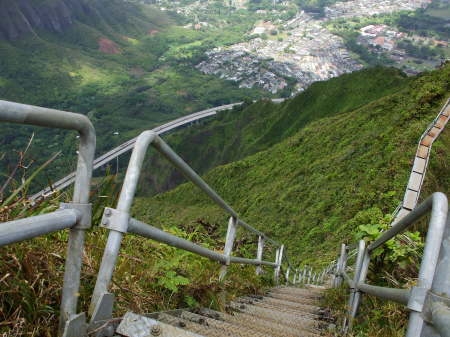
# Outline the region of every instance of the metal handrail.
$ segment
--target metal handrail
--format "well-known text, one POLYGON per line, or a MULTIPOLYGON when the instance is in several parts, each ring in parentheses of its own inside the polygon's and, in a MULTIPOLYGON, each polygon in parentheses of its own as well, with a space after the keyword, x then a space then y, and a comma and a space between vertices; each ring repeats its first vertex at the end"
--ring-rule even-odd
MULTIPOLYGON (((59 334, 64 337, 75 336, 86 336, 88 331, 98 328, 96 323, 112 316, 113 296, 106 291, 111 278, 123 235, 129 232, 177 247, 222 263, 221 278, 225 275, 227 266, 232 263, 255 265, 259 275, 262 266, 274 267, 274 278, 278 282, 283 261, 287 262, 286 280, 289 281, 289 272, 292 266, 284 246, 248 224, 238 216, 237 212, 228 204, 153 131, 145 131, 136 139, 125 179, 116 209, 106 207, 103 215, 101 226, 110 230, 103 258, 92 298, 91 307, 92 317, 91 324, 87 326, 85 313, 76 313, 79 290, 85 231, 91 226, 91 205, 88 203, 92 173, 94 167, 95 131, 89 119, 83 115, 8 102, 0 101, 0 121, 28 124, 77 130, 80 134, 80 142, 73 200, 73 203, 62 203, 60 209, 50 213, 0 224, 0 247, 6 245, 65 229, 70 229, 61 305, 60 329, 59 334), (224 252, 219 253, 168 233, 132 218, 129 215, 146 151, 150 144, 154 147, 230 216, 224 252), (258 247, 256 259, 233 256, 231 255, 238 225, 258 236, 258 247), (269 243, 276 247, 275 261, 263 260, 264 243, 269 243)), ((323 280, 326 271, 313 274, 310 268, 308 282, 316 284, 323 280)))
POLYGON ((85 232, 91 225, 91 206, 89 202, 89 197, 96 140, 94 127, 86 116, 79 114, 0 100, 0 121, 62 129, 68 129, 78 131, 80 136, 77 165, 72 203, 63 205, 64 210, 54 212, 49 214, 25 218, 0 224, 1 246, 46 234, 66 228, 71 228, 69 236, 62 294, 59 334, 70 334, 71 324, 76 320, 83 320, 84 313, 77 314, 77 305, 80 282, 80 274, 83 252, 85 232))
POLYGON ((219 262, 223 264, 220 275, 221 279, 225 276, 227 265, 235 263, 254 265, 258 266, 257 273, 261 271, 263 265, 274 267, 274 279, 278 281, 283 259, 284 246, 248 224, 240 218, 237 212, 164 142, 155 132, 149 130, 143 132, 137 137, 116 208, 105 208, 101 226, 109 229, 109 233, 92 298, 90 307, 91 319, 91 327, 96 326, 96 322, 110 318, 112 314, 113 296, 108 290, 119 252, 123 235, 129 232, 183 249, 219 262), (165 232, 147 224, 132 218, 129 215, 147 150, 150 145, 160 153, 190 181, 195 185, 217 205, 225 211, 230 217, 224 251, 222 254, 211 250, 165 232), (258 248, 256 260, 231 255, 238 225, 258 236, 258 248), (266 261, 261 258, 265 242, 269 242, 277 247, 275 261, 266 261))
MULTIPOLYGON (((367 246, 363 240, 359 241, 358 252, 353 279, 345 272, 345 266, 347 259, 347 249, 344 243, 341 248, 341 254, 337 264, 335 276, 338 281, 344 279, 352 290, 350 294, 348 319, 344 323, 344 332, 350 331, 359 307, 361 297, 364 293, 403 304, 411 311, 406 336, 411 337, 425 337, 450 336, 450 331, 447 327, 450 320, 450 285, 447 278, 450 272, 450 218, 448 218, 448 202, 446 196, 438 191, 428 198, 411 212, 387 230, 377 239, 367 246), (369 266, 371 253, 391 239, 404 231, 430 212, 431 213, 422 260, 419 271, 417 285, 409 289, 399 289, 370 285, 365 283, 369 266), (434 294, 440 294, 439 300, 434 294)), ((334 286, 338 286, 341 282, 335 282, 334 286)))

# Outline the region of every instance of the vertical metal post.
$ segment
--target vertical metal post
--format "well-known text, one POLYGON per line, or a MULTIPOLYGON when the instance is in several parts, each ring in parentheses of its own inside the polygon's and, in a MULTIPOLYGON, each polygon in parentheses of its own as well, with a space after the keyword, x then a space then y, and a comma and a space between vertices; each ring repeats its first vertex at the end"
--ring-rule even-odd
POLYGON ((312 267, 309 267, 308 274, 307 284, 311 284, 312 271, 312 267))
MULTIPOLYGON (((228 257, 231 256, 236 235, 237 223, 237 219, 232 217, 230 217, 228 224, 228 226, 224 250, 224 255, 228 257)), ((221 281, 225 278, 227 271, 227 265, 223 265, 220 270, 219 279, 221 281)))
POLYGON ((307 270, 308 266, 305 266, 303 269, 302 277, 301 279, 301 283, 305 284, 307 279, 306 280, 307 270))
MULTIPOLYGON (((258 241, 257 256, 257 260, 262 261, 264 245, 264 237, 262 236, 258 236, 258 241)), ((263 271, 263 270, 260 264, 256 269, 256 273, 257 275, 261 275, 263 271)))
POLYGON ((277 285, 279 282, 279 276, 280 274, 282 261, 283 257, 284 245, 281 245, 279 249, 277 249, 276 263, 275 272, 275 281, 277 285))
POLYGON ((340 256, 337 262, 336 269, 336 276, 334 282, 334 287, 339 287, 342 283, 343 278, 342 274, 344 271, 344 264, 346 264, 346 257, 347 253, 346 249, 346 245, 344 243, 341 245, 341 249, 340 256))
MULTIPOLYGON (((94 156, 96 143, 95 129, 89 119, 84 115, 68 112, 0 100, 0 120, 7 122, 40 126, 63 129, 75 130, 79 132, 80 137, 80 141, 78 149, 78 156, 74 190, 72 202, 84 208, 84 218, 90 218, 89 209, 89 198, 94 156)), ((68 321, 76 315, 79 292, 81 269, 84 244, 85 231, 90 226, 90 222, 78 224, 70 230, 66 258, 61 304, 61 310, 58 333, 62 335, 68 321)))
POLYGON ((294 271, 293 284, 295 285, 297 281, 297 279, 298 269, 295 269, 294 271))
POLYGON ((432 294, 440 295, 435 297, 436 300, 429 301, 427 311, 431 312, 431 319, 433 324, 425 323, 420 334, 421 337, 432 337, 449 336, 450 332, 450 317, 448 316, 450 299, 450 229, 450 214, 447 219, 447 223, 440 251, 440 254, 431 289, 432 294), (447 304, 440 302, 446 300, 447 304))
MULTIPOLYGON (((79 296, 79 290, 81 275, 81 269, 84 246, 85 233, 87 228, 76 226, 70 230, 67 251, 61 303, 61 310, 59 328, 59 334, 62 335, 67 321, 77 313, 77 304, 79 296)), ((90 187, 93 168, 93 164, 96 142, 95 131, 90 121, 86 118, 87 127, 85 131, 80 131, 80 142, 78 152, 78 159, 74 186, 73 199, 73 203, 84 204, 89 204, 90 187)), ((84 214, 90 218, 91 214, 84 214)))
POLYGON ((290 271, 290 267, 288 267, 285 274, 286 281, 286 285, 289 285, 289 279, 290 271))
MULTIPOLYGON (((446 224, 448 213, 448 202, 444 194, 434 193, 432 197, 433 206, 428 231, 426 237, 422 261, 420 267, 416 289, 420 291, 428 290, 431 288, 439 257, 442 242, 446 228, 446 224), (435 204, 440 206, 434 206, 435 204)), ((418 299, 413 296, 412 295, 408 303, 408 307, 411 311, 409 318, 406 337, 416 337, 420 336, 424 325, 424 320, 422 315, 423 299, 419 300, 422 304, 417 306, 418 299)))
POLYGON ((275 254, 275 259, 274 263, 275 261, 274 274, 274 281, 277 285, 278 281, 277 276, 278 262, 280 251, 279 247, 278 249, 277 247, 275 254))
MULTIPOLYGON (((353 282, 353 288, 350 289, 349 304, 349 315, 348 319, 347 326, 344 326, 344 332, 348 332, 352 330, 353 321, 356 315, 359 306, 359 302, 361 294, 359 290, 357 285, 360 279, 362 268, 363 270, 363 263, 365 260, 366 249, 366 245, 364 240, 360 240, 359 242, 357 259, 355 265, 355 272, 353 282)), ((344 324, 346 323, 344 320, 344 324)))
POLYGON ((145 131, 138 136, 131 156, 117 206, 118 213, 122 215, 119 219, 115 219, 120 223, 114 224, 122 226, 122 231, 116 230, 110 230, 93 294, 90 305, 91 321, 95 321, 101 319, 108 319, 112 311, 113 297, 108 292, 108 287, 111 281, 120 248, 122 237, 128 225, 128 216, 136 190, 146 152, 150 143, 154 141, 156 134, 152 131, 145 131))

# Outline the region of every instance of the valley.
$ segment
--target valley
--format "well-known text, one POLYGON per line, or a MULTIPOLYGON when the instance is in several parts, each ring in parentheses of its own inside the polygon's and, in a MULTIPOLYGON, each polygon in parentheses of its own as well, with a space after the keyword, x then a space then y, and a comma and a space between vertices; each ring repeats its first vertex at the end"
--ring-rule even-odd
MULTIPOLYGON (((99 131, 98 150, 99 154, 135 136, 141 131, 177 117, 207 108, 238 101, 268 97, 289 97, 303 91, 316 81, 321 81, 373 65, 394 65, 411 74, 436 67, 449 52, 447 32, 434 25, 429 29, 439 35, 424 38, 424 28, 412 35, 408 18, 414 15, 413 8, 428 5, 430 16, 438 5, 415 1, 389 2, 365 1, 366 7, 358 2, 328 2, 318 7, 321 11, 300 2, 270 2, 244 1, 227 4, 221 2, 179 1, 155 1, 126 2, 114 0, 103 14, 101 0, 78 7, 75 0, 57 0, 52 6, 53 16, 60 11, 69 13, 61 22, 53 20, 54 25, 44 20, 28 18, 32 24, 29 33, 14 12, 14 7, 9 8, 10 17, 3 21, 2 31, 8 39, 0 41, 0 98, 85 113, 90 117, 99 131), (392 24, 385 31, 397 31, 406 37, 398 41, 382 35, 364 41, 365 27, 392 24), (126 12, 129 17, 120 17, 122 11, 126 12)), ((73 153, 72 136, 63 134, 50 136, 52 143, 36 156, 43 138, 48 138, 48 130, 37 133, 29 153, 35 158, 48 158, 58 143, 64 144, 65 152, 73 153)), ((6 148, 18 150, 25 145, 15 137, 8 137, 2 144, 6 148)), ((70 160, 59 157, 53 167, 61 176, 67 172, 64 168, 70 160)), ((16 157, 8 153, 5 159, 9 170, 13 167, 16 157)), ((27 130, 21 134, 22 139, 31 136, 27 130)), ((421 17, 423 22, 428 19, 426 11, 421 17)), ((29 7, 24 7, 23 13, 31 13, 29 7)))
MULTIPOLYGON (((145 130, 200 110, 241 100, 244 104, 164 136, 164 140, 247 222, 274 239, 286 244, 294 266, 322 268, 336 258, 340 243, 374 239, 390 225, 393 210, 402 198, 420 135, 450 95, 449 29, 448 1, 367 1, 299 0, 293 2, 253 1, 57 0, 0 0, 0 99, 78 112, 86 115, 96 128, 98 156, 145 130), (272 97, 286 97, 274 104, 272 97)), ((221 265, 159 242, 125 234, 110 289, 116 296, 114 314, 119 316, 130 310, 143 313, 202 306, 225 311, 226 300, 244 294, 262 294, 272 283, 273 270, 266 268, 262 276, 255 275, 254 267, 232 265, 224 282, 217 278, 221 265)), ((0 248, 0 282, 6 291, 0 292, 0 335, 29 336, 56 336, 68 231, 61 231, 0 248)), ((70 202, 72 190, 54 194, 47 200, 31 204, 26 196, 73 170, 78 140, 76 133, 2 123, 0 143, 2 147, 0 215, 3 220, 34 216, 58 210, 61 202, 70 202), (57 158, 43 171, 39 166, 58 152, 57 158)), ((202 194, 154 150, 149 152, 145 161, 130 216, 221 254, 224 250, 227 215, 202 194)), ((106 240, 108 220, 101 221, 105 207, 115 207, 129 157, 125 155, 95 174, 89 197, 92 204, 92 228, 87 230, 82 262, 81 286, 76 295, 80 311, 87 312, 106 240)), ((376 285, 408 287, 415 282, 426 229, 421 223, 377 255, 367 278, 376 285)), ((401 336, 405 328, 405 309, 371 300, 365 302, 355 332, 359 337, 401 336), (368 312, 387 312, 369 320, 368 312)), ((434 144, 422 195, 450 190, 448 155, 450 136, 448 127, 434 144)), ((241 233, 234 246, 237 258, 254 259, 258 237, 241 233)), ((331 308, 344 307, 344 300, 334 293, 331 308)), ((272 246, 265 251, 271 262, 276 254, 272 246)))

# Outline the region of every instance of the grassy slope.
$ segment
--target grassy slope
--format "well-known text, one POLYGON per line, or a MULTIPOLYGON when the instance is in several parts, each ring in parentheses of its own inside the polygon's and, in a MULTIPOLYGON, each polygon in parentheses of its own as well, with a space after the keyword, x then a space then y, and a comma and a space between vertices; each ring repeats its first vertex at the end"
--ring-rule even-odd
MULTIPOLYGON (((376 100, 357 109, 310 123, 290 138, 266 150, 241 160, 212 170, 204 177, 250 224, 288 243, 292 256, 297 256, 299 260, 315 263, 327 260, 336 253, 336 248, 341 240, 351 240, 358 225, 370 220, 363 210, 376 207, 386 214, 392 212, 402 197, 418 138, 439 110, 441 105, 450 92, 450 63, 445 68, 419 76, 398 92, 376 100)), ((152 223, 175 224, 185 224, 194 219, 202 218, 213 223, 224 223, 226 217, 188 183, 176 189, 152 199, 141 198, 134 209, 137 216, 152 223)), ((444 149, 449 139, 444 136, 436 146, 434 159, 439 165, 432 164, 428 177, 427 193, 438 188, 448 192, 449 182, 439 170, 445 168, 444 149)))
MULTIPOLYGON (((357 109, 311 122, 291 137, 270 148, 239 161, 213 170, 205 177, 251 224, 289 243, 292 257, 303 257, 320 263, 335 253, 338 241, 350 237, 353 230, 365 220, 365 214, 358 214, 358 222, 352 219, 358 210, 374 206, 390 212, 400 197, 410 167, 416 139, 435 114, 444 97, 449 95, 450 65, 440 71, 415 79, 395 93, 378 99, 357 109), (314 251, 315 261, 309 257, 314 251)), ((234 266, 225 284, 217 281, 218 265, 166 246, 127 235, 124 240, 118 265, 114 274, 112 289, 117 296, 116 315, 128 309, 143 312, 195 305, 196 301, 218 308, 223 303, 218 295, 225 288, 232 293, 255 292, 269 280, 256 280, 253 267, 234 266)), ((8 291, 1 293, 0 333, 12 331, 18 335, 43 336, 54 335, 57 321, 63 262, 68 233, 62 232, 20 244, 8 246, 0 251, 0 275, 8 275, 2 281, 8 291)), ((226 225, 225 215, 206 202, 190 185, 183 185, 178 189, 155 198, 138 200, 135 210, 136 216, 180 236, 217 250, 223 248, 223 235, 226 225)), ((105 231, 94 228, 87 236, 87 247, 83 262, 83 275, 81 292, 81 308, 86 311, 105 241, 105 231)), ((429 192, 438 188, 447 191, 450 183, 448 176, 441 174, 448 169, 446 150, 450 144, 449 131, 445 133, 435 146, 426 188, 429 192)), ((105 199, 115 188, 106 184, 95 194, 94 209, 96 222, 101 213, 102 206, 115 204, 113 198, 105 199)), ((237 243, 243 256, 252 256, 255 246, 247 246, 253 240, 243 239, 237 243)), ((57 199, 50 205, 40 205, 47 211, 58 208, 57 199)), ((19 212, 23 210, 22 202, 18 199, 16 207, 19 212)), ((39 208, 28 211, 37 214, 45 210, 39 208)), ((2 209, 1 216, 13 210, 2 209)))
MULTIPOLYGON (((186 128, 166 137, 167 143, 198 172, 203 173, 216 166, 238 160, 255 153, 281 141, 294 134, 308 123, 321 118, 353 110, 378 98, 399 90, 405 86, 409 80, 396 69, 384 68, 371 68, 322 82, 315 83, 303 93, 281 104, 275 104, 269 101, 261 101, 226 113, 222 113, 200 127, 186 128)), ((175 170, 157 153, 148 160, 144 179, 153 183, 143 185, 141 192, 163 191, 183 181, 181 175, 175 170)))

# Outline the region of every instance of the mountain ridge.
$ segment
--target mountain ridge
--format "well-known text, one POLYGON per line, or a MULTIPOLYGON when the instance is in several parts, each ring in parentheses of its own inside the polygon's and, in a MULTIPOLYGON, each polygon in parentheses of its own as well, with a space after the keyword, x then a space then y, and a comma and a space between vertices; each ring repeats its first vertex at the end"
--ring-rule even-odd
POLYGON ((126 14, 121 17, 115 15, 116 22, 122 22, 127 20, 127 16, 132 15, 141 19, 138 24, 143 26, 142 31, 151 26, 145 24, 144 15, 140 14, 137 6, 127 2, 96 0, 92 1, 82 0, 20 0, 16 1, 6 0, 0 0, 0 39, 14 41, 26 36, 31 35, 39 36, 41 31, 60 34, 63 33, 77 22, 85 23, 102 22, 115 23, 108 18, 112 11, 119 9, 126 14), (104 6, 107 2, 108 6, 104 6))
MULTIPOLYGON (((314 252, 320 251, 322 255, 332 259, 340 241, 352 240, 360 224, 381 223, 395 208, 402 198, 419 137, 440 110, 441 106, 450 95, 450 62, 440 69, 415 77, 400 91, 388 94, 351 111, 319 119, 308 124, 292 136, 265 150, 231 163, 214 168, 204 175, 204 179, 240 213, 246 221, 278 239, 286 240, 300 260, 307 263, 320 264, 314 252)), ((189 224, 195 219, 214 224, 220 223, 223 215, 189 184, 183 184, 175 189, 151 198, 139 198, 134 209, 137 218, 163 224, 189 224)), ((446 169, 445 148, 449 146, 448 128, 434 146, 422 197, 436 190, 449 191, 450 182, 444 173, 446 169)))

